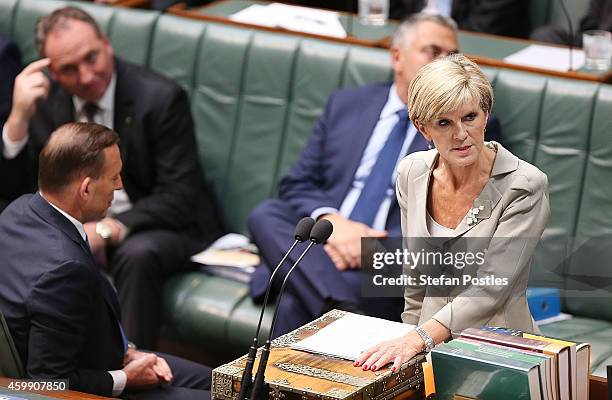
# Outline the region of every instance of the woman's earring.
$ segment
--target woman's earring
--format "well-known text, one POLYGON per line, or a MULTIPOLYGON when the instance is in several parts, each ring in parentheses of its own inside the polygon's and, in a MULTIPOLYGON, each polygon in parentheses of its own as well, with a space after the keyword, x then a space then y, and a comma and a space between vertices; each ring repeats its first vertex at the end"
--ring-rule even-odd
POLYGON ((430 150, 433 148, 432 143, 433 142, 427 141, 429 151, 430 150))

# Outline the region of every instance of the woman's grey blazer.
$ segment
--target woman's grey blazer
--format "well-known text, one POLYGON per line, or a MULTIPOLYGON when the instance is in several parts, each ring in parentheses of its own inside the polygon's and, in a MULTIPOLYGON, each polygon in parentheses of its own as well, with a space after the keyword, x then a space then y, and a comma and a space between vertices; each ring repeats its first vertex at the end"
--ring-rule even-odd
MULTIPOLYGON (((468 213, 453 232, 454 238, 491 238, 483 263, 476 268, 477 277, 492 275, 501 278, 507 278, 508 285, 471 286, 447 296, 433 295, 430 287, 420 286, 407 286, 405 290, 405 307, 402 318, 405 323, 421 324, 432 318, 449 328, 454 335, 469 327, 478 327, 484 325, 500 326, 532 332, 538 331, 529 311, 525 293, 527 285, 532 255, 548 221, 550 212, 549 208, 547 176, 540 170, 517 157, 496 142, 488 142, 487 146, 498 149, 490 179, 474 202, 474 207, 480 209, 476 215, 468 213)), ((397 198, 401 209, 403 237, 429 238, 426 220, 428 190, 431 176, 439 155, 434 149, 408 155, 399 163, 396 187, 397 198)), ((403 273, 415 273, 406 264, 403 273)))

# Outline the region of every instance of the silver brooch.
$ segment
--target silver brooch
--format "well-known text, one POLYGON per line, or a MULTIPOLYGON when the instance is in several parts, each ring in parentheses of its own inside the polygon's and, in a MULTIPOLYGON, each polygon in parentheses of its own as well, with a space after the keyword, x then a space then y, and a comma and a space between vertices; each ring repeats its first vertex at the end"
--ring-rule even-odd
POLYGON ((485 206, 481 205, 480 206, 471 208, 468 212, 467 218, 467 222, 468 226, 472 226, 478 222, 478 215, 483 209, 484 211, 484 207, 485 206))

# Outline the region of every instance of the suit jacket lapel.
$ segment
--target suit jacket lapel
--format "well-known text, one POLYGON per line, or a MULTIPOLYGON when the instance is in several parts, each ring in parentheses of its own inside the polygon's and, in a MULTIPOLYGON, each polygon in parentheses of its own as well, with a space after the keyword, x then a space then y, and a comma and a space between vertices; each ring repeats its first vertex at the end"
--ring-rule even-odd
POLYGON ((501 192, 496 181, 496 176, 506 174, 515 170, 518 168, 519 159, 498 143, 491 142, 497 149, 497 153, 491 173, 491 177, 479 195, 474 201, 473 205, 473 209, 478 209, 477 214, 468 212, 455 231, 455 236, 461 236, 470 230, 481 221, 490 217, 492 210, 496 207, 502 196, 501 192), (468 221, 472 216, 476 221, 468 221))
POLYGON ((84 241, 77 229, 67 218, 62 215, 54 208, 37 192, 29 202, 34 212, 38 214, 41 218, 60 230, 73 241, 80 246, 89 259, 93 267, 95 273, 99 274, 102 284, 102 292, 106 302, 117 320, 120 320, 120 311, 118 301, 114 290, 108 281, 96 268, 96 263, 88 243, 84 241))
POLYGON ((129 146, 126 134, 130 129, 134 119, 133 114, 133 94, 131 89, 126 65, 119 60, 115 59, 116 71, 117 75, 114 104, 114 129, 119 135, 121 139, 120 151, 122 160, 126 163, 129 146))
POLYGON ((76 227, 47 202, 38 192, 30 199, 30 204, 34 212, 40 216, 43 219, 59 229, 74 242, 79 245, 84 252, 89 257, 92 262, 95 262, 88 245, 82 238, 76 227))
POLYGON ((414 193, 425 193, 425 196, 417 196, 415 200, 417 211, 417 221, 407 221, 417 227, 416 236, 429 237, 426 218, 427 210, 427 199, 429 191, 429 185, 433 169, 431 166, 426 171, 414 180, 414 193))
POLYGON ((52 106, 52 115, 54 126, 58 127, 64 124, 75 121, 75 112, 72 97, 67 91, 60 87, 58 83, 53 84, 58 85, 58 89, 57 96, 55 96, 55 100, 52 106))
MULTIPOLYGON (((468 212, 461 221, 453 233, 453 237, 458 237, 463 235, 474 227, 482 220, 489 218, 492 211, 501 199, 502 195, 497 185, 495 178, 496 175, 504 174, 516 169, 518 166, 518 158, 505 149, 500 145, 496 143, 498 151, 491 175, 491 177, 477 198, 474 200, 472 208, 479 208, 478 214, 468 212), (472 215, 476 221, 467 221, 472 215)), ((414 183, 414 187, 415 193, 425 193, 425 196, 418 196, 415 201, 417 209, 417 216, 418 220, 413 222, 418 227, 416 233, 426 238, 430 237, 427 227, 426 212, 427 214, 427 199, 429 195, 429 189, 431 176, 437 160, 440 155, 436 152, 427 152, 428 156, 425 160, 428 167, 426 171, 421 175, 415 178, 414 183)))
POLYGON ((502 195, 493 178, 491 178, 477 198, 474 200, 473 209, 477 209, 479 210, 477 214, 475 214, 470 211, 464 217, 457 228, 455 229, 454 236, 457 237, 463 235, 477 225, 482 220, 489 218, 493 209, 501 199, 502 195), (477 220, 470 222, 469 220, 473 216, 477 220))

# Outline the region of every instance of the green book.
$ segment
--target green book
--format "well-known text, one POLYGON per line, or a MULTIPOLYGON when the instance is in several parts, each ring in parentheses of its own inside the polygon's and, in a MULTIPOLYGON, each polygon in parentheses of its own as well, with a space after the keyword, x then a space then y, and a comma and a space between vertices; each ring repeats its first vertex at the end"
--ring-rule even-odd
POLYGON ((467 398, 483 400, 491 399, 496 400, 545 400, 549 398, 546 388, 546 376, 545 365, 546 361, 543 357, 532 355, 514 349, 506 349, 488 344, 457 339, 436 347, 432 352, 432 360, 436 392, 439 400, 452 400, 457 396, 467 398))

